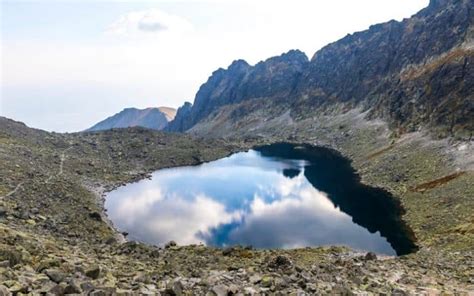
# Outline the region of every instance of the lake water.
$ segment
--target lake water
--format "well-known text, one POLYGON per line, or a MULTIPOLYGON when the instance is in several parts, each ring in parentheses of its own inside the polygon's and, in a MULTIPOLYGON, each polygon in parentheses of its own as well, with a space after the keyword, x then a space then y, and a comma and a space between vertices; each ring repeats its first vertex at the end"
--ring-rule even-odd
POLYGON ((410 232, 400 220, 401 210, 397 202, 385 191, 360 184, 359 179, 347 160, 332 150, 307 146, 296 146, 288 144, 274 144, 197 166, 173 168, 156 171, 150 180, 145 180, 118 188, 107 195, 105 204, 109 217, 119 230, 128 232, 130 239, 158 245, 174 240, 180 244, 191 244, 202 243, 213 246, 248 245, 258 248, 291 248, 330 245, 345 245, 361 251, 372 251, 380 254, 397 255, 413 252, 416 247, 410 239, 410 232))

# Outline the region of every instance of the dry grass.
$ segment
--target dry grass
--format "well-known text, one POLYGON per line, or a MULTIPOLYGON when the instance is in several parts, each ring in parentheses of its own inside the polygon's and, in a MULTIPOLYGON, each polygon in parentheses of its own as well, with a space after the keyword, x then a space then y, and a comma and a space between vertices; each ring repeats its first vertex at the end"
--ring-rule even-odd
POLYGON ((375 152, 370 154, 367 156, 367 160, 370 160, 385 153, 386 152, 394 148, 395 145, 392 144, 375 152))
POLYGON ((469 56, 474 55, 474 50, 470 49, 460 48, 451 51, 446 54, 442 55, 437 58, 422 65, 414 66, 407 68, 401 72, 400 77, 402 81, 413 80, 425 75, 430 74, 434 72, 441 67, 446 64, 452 63, 456 62, 465 57, 469 56))
POLYGON ((463 171, 461 171, 433 180, 428 182, 422 183, 411 188, 410 189, 411 191, 416 192, 424 192, 431 189, 441 186, 465 174, 467 172, 463 171))

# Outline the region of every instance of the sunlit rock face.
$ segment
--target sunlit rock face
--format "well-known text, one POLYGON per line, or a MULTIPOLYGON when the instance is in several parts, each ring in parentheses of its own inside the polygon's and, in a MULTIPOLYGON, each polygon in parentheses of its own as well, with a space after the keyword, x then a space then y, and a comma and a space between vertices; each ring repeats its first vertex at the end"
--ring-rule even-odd
POLYGON ((389 229, 395 229, 402 234, 404 230, 403 225, 398 225, 398 220, 389 217, 398 217, 397 207, 390 208, 390 198, 381 191, 375 192, 387 200, 384 211, 392 211, 384 218, 372 214, 380 209, 373 208, 373 202, 360 213, 351 213, 353 209, 340 200, 347 199, 358 199, 375 194, 370 189, 357 186, 350 169, 342 158, 325 149, 314 155, 305 151, 318 148, 295 149, 292 145, 282 144, 265 147, 260 151, 253 150, 199 166, 168 169, 155 172, 152 179, 128 185, 110 193, 105 201, 109 216, 118 228, 131 233, 129 238, 159 245, 174 240, 181 244, 202 243, 215 246, 250 245, 259 248, 290 248, 329 245, 346 245, 355 249, 386 254, 406 253, 406 237, 398 239, 384 233, 389 229), (313 179, 318 178, 317 174, 307 175, 315 168, 327 176, 342 175, 339 184, 325 186, 329 194, 315 187, 313 179), (345 196, 335 196, 331 186, 346 187, 345 196), (367 215, 386 220, 367 225, 368 220, 360 217, 367 215), (328 158, 332 165, 319 161, 317 157, 328 158), (340 174, 341 169, 350 171, 340 174), (332 199, 343 207, 336 206, 332 199))
POLYGON ((173 120, 176 114, 176 110, 168 107, 159 107, 157 108, 149 108, 143 109, 131 108, 127 108, 116 114, 105 119, 91 127, 86 131, 95 131, 106 130, 114 128, 121 128, 134 127, 138 126, 157 130, 161 130, 165 128, 171 120, 173 120))

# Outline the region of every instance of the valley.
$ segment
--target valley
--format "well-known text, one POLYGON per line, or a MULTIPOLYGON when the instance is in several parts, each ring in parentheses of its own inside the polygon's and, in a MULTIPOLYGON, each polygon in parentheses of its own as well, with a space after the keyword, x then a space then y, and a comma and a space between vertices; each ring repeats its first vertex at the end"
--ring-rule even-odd
MULTIPOLYGON (((0 295, 74 294, 107 295, 473 295, 474 291, 474 58, 474 8, 471 0, 431 0, 428 6, 409 18, 373 25, 367 30, 354 33, 324 47, 309 58, 300 50, 292 50, 252 65, 243 60, 235 60, 226 69, 218 68, 199 89, 192 103, 186 102, 175 112, 171 109, 126 109, 100 123, 96 131, 61 133, 42 131, 5 117, 0 118, 0 295), (201 244, 196 240, 184 238, 184 233, 199 224, 173 230, 170 237, 144 243, 151 233, 138 237, 156 216, 147 212, 152 205, 145 199, 145 207, 133 216, 143 222, 126 233, 116 216, 113 207, 107 207, 106 196, 148 182, 161 181, 170 168, 181 172, 214 166, 225 159, 260 151, 262 156, 271 155, 267 147, 283 143, 294 148, 296 156, 302 148, 338 156, 326 164, 329 172, 350 172, 347 182, 321 182, 327 175, 310 166, 305 166, 305 181, 326 194, 347 190, 361 202, 333 194, 330 205, 352 215, 344 216, 349 225, 357 224, 369 229, 369 238, 380 233, 391 241, 402 238, 404 250, 384 248, 385 252, 374 253, 375 249, 361 248, 357 251, 347 246, 309 244, 278 248, 284 244, 255 246, 239 241, 235 244, 201 244), (368 212, 376 203, 379 215, 397 224, 372 228, 368 212)), ((121 211, 131 213, 139 193, 132 193, 128 209, 125 205, 121 211)), ((318 234, 305 221, 296 228, 318 234)), ((290 177, 304 168, 298 167, 277 178, 290 177)), ((174 185, 172 189, 184 189, 188 184, 174 185)), ((267 237, 275 238, 282 233, 276 231, 267 237)), ((175 222, 174 217, 156 223, 175 222)), ((183 213, 186 222, 193 217, 183 213)))
POLYGON ((83 134, 52 134, 32 129, 7 119, 2 119, 2 200, 1 245, 3 285, 12 291, 22 292, 49 290, 60 291, 101 291, 107 294, 136 292, 147 293, 179 294, 188 291, 205 294, 209 291, 239 291, 243 293, 280 292, 284 294, 302 291, 325 293, 354 291, 424 293, 448 291, 472 292, 473 231, 472 210, 472 175, 469 150, 451 150, 445 141, 434 141, 418 134, 408 135, 395 142, 388 137, 387 128, 380 122, 366 122, 361 116, 347 116, 336 121, 332 118, 323 127, 321 119, 318 133, 311 133, 315 138, 295 138, 290 131, 280 130, 279 141, 287 132, 287 140, 295 143, 307 142, 336 148, 350 159, 365 183, 383 187, 400 199, 406 212, 403 218, 414 232, 420 251, 401 257, 379 257, 374 260, 345 248, 328 247, 285 250, 261 250, 238 248, 221 249, 196 245, 187 246, 169 245, 163 249, 133 242, 121 243, 123 236, 114 231, 103 211, 102 194, 123 184, 145 178, 158 168, 197 164, 274 141, 276 135, 244 140, 200 140, 191 136, 167 134, 138 128, 83 134), (458 169, 467 172, 421 192, 412 189, 450 174, 458 169), (59 272, 64 278, 55 282, 48 273, 59 272), (351 137, 344 136, 341 125, 345 126, 351 137), (63 173, 59 174, 62 156, 64 151, 63 173))

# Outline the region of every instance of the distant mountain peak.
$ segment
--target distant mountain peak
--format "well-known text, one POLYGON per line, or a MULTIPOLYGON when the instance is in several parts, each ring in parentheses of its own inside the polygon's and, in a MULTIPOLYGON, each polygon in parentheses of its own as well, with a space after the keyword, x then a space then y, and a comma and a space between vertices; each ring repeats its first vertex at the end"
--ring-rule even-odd
POLYGON ((173 120, 175 118, 177 111, 176 109, 169 107, 161 106, 163 107, 158 107, 157 109, 161 111, 166 117, 168 121, 169 122, 173 120))
POLYGON ((176 110, 169 107, 151 107, 143 109, 133 108, 135 107, 130 107, 124 109, 120 112, 103 120, 85 131, 92 131, 105 130, 115 128, 123 128, 139 126, 152 129, 161 130, 165 128, 171 120, 173 120, 176 114, 176 110))

